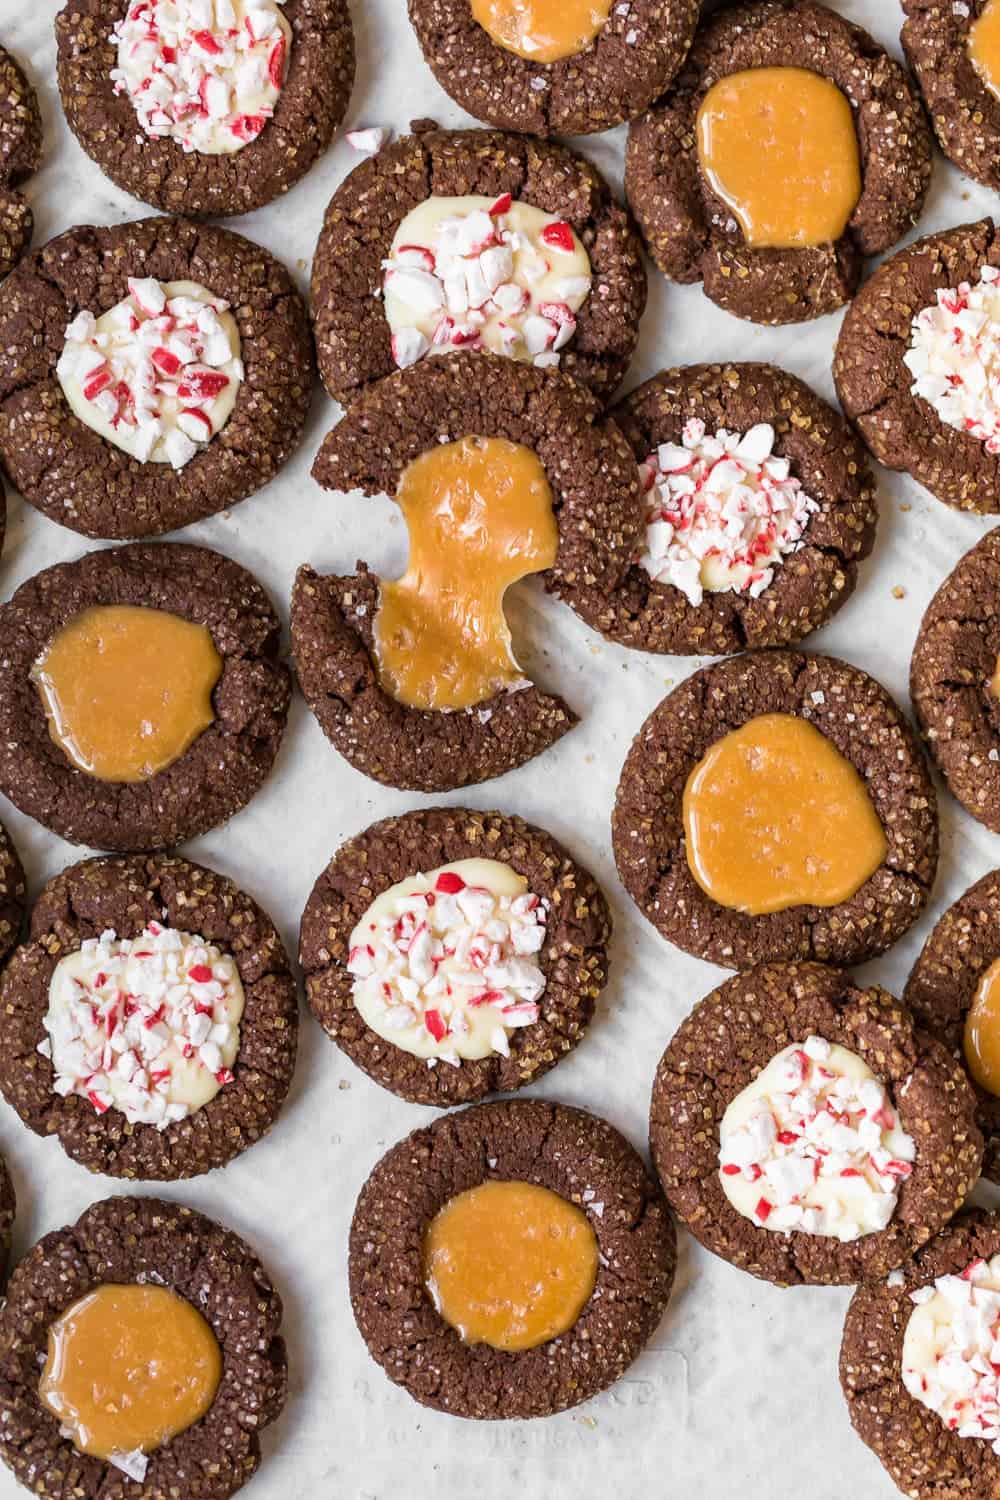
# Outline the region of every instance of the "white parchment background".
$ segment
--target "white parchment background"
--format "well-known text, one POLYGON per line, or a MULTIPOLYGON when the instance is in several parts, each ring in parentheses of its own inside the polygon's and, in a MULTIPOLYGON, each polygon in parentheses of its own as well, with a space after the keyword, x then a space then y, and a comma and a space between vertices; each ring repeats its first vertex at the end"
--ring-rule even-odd
MULTIPOLYGON (((769 1288, 703 1252, 683 1233, 674 1299, 649 1348, 615 1388, 574 1412, 532 1423, 471 1424, 426 1411, 390 1383, 369 1359, 349 1311, 345 1242, 356 1193, 382 1150, 435 1115, 383 1092, 353 1067, 305 1014, 292 1097, 271 1136, 222 1172, 157 1190, 228 1222, 257 1245, 285 1297, 292 1388, 285 1414, 264 1436, 264 1463, 250 1490, 255 1500, 493 1500, 584 1500, 606 1493, 714 1500, 833 1500, 844 1495, 886 1500, 896 1491, 850 1429, 836 1374, 846 1290, 769 1288)), ((608 646, 530 582, 519 587, 510 607, 522 660, 542 684, 559 690, 581 715, 581 725, 544 757, 496 782, 439 800, 519 813, 549 828, 593 869, 611 898, 616 923, 611 983, 587 1039, 532 1092, 604 1113, 643 1148, 650 1085, 657 1059, 681 1018, 723 975, 663 943, 635 912, 617 881, 609 846, 609 817, 617 776, 631 738, 665 691, 701 662, 644 656, 608 646)), ((379 787, 338 758, 297 696, 276 770, 248 810, 185 851, 229 874, 263 902, 294 952, 299 915, 316 876, 342 840, 376 819, 428 801, 379 787)), ((326 495, 308 477, 313 456, 337 409, 318 391, 303 447, 276 481, 230 514, 190 527, 182 536, 232 555, 263 580, 285 622, 296 565, 348 572, 360 556, 383 569, 405 560, 405 530, 390 501, 326 495)), ((906 479, 880 472, 881 517, 876 548, 850 604, 808 646, 835 653, 874 674, 905 704, 909 655, 921 613, 942 578, 991 522, 950 512, 906 479)), ((54 0, 0 0, 0 40, 17 54, 41 96, 46 165, 26 189, 36 212, 36 245, 75 223, 121 223, 145 212, 93 167, 63 124, 55 87, 54 0)), ((714 308, 696 287, 671 287, 651 269, 649 301, 629 388, 667 364, 710 359, 769 359, 786 366, 832 400, 830 361, 840 317, 782 330, 755 329, 714 308)), ((436 85, 408 28, 404 0, 353 0, 360 67, 347 125, 384 124, 402 133, 411 118, 432 116, 448 127, 471 123, 436 85)), ((34 1138, 6 1105, 0 1105, 0 1147, 13 1168, 19 1200, 15 1254, 122 1185, 72 1165, 56 1142, 34 1138)), ((282 258, 306 292, 310 260, 329 195, 358 159, 342 139, 285 199, 231 224, 282 258)), ((862 973, 898 992, 934 917, 996 860, 997 843, 941 793, 942 861, 930 913, 904 941, 862 973)), ((15 499, 0 569, 0 598, 44 566, 84 552, 84 542, 15 499)), ((996 199, 938 158, 921 233, 990 213, 996 199)), ((31 890, 81 854, 0 801, 0 809, 26 862, 31 890)), ((901 16, 894 0, 839 0, 836 9, 867 26, 896 55, 901 16)), ((620 185, 624 130, 579 142, 583 152, 620 185)), ((22 1493, 3 1468, 0 1500, 22 1493)))

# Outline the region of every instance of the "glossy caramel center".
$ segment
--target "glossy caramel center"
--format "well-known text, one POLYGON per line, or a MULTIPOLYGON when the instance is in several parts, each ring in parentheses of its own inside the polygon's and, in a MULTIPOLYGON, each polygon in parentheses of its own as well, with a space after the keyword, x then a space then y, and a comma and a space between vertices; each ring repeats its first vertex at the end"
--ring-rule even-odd
POLYGON ((421 709, 462 709, 481 702, 525 680, 513 654, 502 602, 508 586, 526 575, 546 569, 555 561, 558 539, 550 486, 538 457, 528 448, 501 439, 469 437, 421 453, 404 471, 396 497, 406 519, 410 548, 407 572, 396 582, 382 583, 374 631, 375 653, 382 686, 400 702, 421 709))
POLYGON ((468 1344, 484 1343, 509 1351, 525 1350, 549 1341, 574 1326, 595 1285, 598 1261, 597 1240, 584 1212, 551 1190, 521 1181, 491 1181, 456 1195, 439 1211, 428 1228, 424 1249, 425 1280, 438 1312, 468 1344))
POLYGON ((87 609, 69 621, 55 636, 35 665, 32 675, 41 696, 52 738, 78 768, 103 781, 129 783, 146 780, 179 758, 214 718, 212 695, 223 666, 208 629, 161 609, 101 604, 87 609))
POLYGON ((967 44, 970 57, 976 70, 989 90, 1000 97, 1000 0, 989 0, 969 30, 967 44))
POLYGON ((577 54, 590 45, 606 23, 611 10, 612 0, 470 0, 472 15, 497 45, 531 61, 550 63, 577 54))
POLYGON ((811 247, 834 242, 841 236, 860 197, 861 183, 858 142, 851 109, 845 96, 830 80, 801 67, 767 67, 738 72, 721 79, 706 93, 697 115, 697 144, 701 168, 714 192, 729 207, 750 247, 811 247))
POLYGON ((978 983, 970 1009, 967 1013, 964 1032, 964 1053, 969 1072, 981 1087, 995 1096, 1000 1096, 1000 958, 983 972, 978 983))
POLYGON ((684 789, 683 814, 688 864, 697 883, 717 904, 758 916, 800 905, 835 906, 850 898, 885 860, 888 843, 864 783, 854 766, 807 719, 779 713, 756 717, 713 744, 691 773, 684 789))
POLYGON ((199 1420, 212 1404, 222 1373, 221 1350, 207 1321, 188 1301, 168 1289, 154 1286, 106 1284, 73 1303, 49 1329, 48 1354, 39 1385, 39 1400, 57 1417, 79 1450, 106 1460, 113 1454, 149 1453, 199 1420))

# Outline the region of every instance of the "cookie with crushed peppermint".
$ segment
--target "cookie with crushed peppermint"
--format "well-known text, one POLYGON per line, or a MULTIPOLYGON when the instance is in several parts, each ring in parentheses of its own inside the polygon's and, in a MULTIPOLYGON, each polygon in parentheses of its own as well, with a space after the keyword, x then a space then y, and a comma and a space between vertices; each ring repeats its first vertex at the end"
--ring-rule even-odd
POLYGON ((922 1027, 940 1039, 955 1056, 963 1060, 977 1098, 979 1126, 985 1139, 983 1176, 1000 1183, 1000 1079, 996 1074, 991 1042, 997 1031, 990 1021, 997 995, 993 988, 1000 970, 1000 871, 992 870, 972 885, 942 914, 926 940, 911 971, 903 997, 922 1027))
MULTIPOLYGON (((486 352, 458 351, 423 360, 376 383, 361 395, 325 439, 313 465, 313 477, 326 489, 398 496, 403 479, 417 463, 465 439, 500 443, 541 465, 541 477, 551 491, 547 520, 554 523, 554 563, 541 573, 549 590, 573 606, 593 590, 614 590, 637 551, 642 518, 637 469, 630 449, 613 421, 601 418, 594 395, 566 375, 486 352)), ((361 772, 387 785, 430 792, 446 791, 485 780, 521 765, 550 746, 573 726, 576 717, 562 699, 542 692, 523 675, 461 708, 416 707, 389 689, 379 671, 376 618, 380 610, 380 581, 361 562, 355 575, 321 577, 309 566, 300 567, 293 590, 291 632, 298 679, 307 701, 334 747, 361 772)), ((441 533, 452 544, 463 528, 442 524, 441 533)))
POLYGON ((906 1264, 883 1279, 867 1281, 856 1291, 846 1314, 840 1354, 840 1379, 853 1427, 901 1491, 917 1500, 990 1500, 1000 1482, 1000 1392, 997 1381, 997 1347, 1000 1336, 1000 1216, 978 1209, 961 1213, 906 1264))
POLYGON ((920 88, 941 150, 963 172, 992 189, 1000 188, 1000 100, 995 56, 990 54, 991 44, 995 49, 996 19, 994 0, 955 0, 949 5, 932 0, 903 0, 904 22, 900 36, 902 47, 920 88))
MULTIPOLYGON (((226 1500, 253 1477, 262 1459, 260 1433, 279 1416, 287 1395, 287 1357, 280 1330, 283 1309, 280 1297, 254 1249, 233 1231, 191 1209, 155 1198, 118 1196, 92 1204, 74 1224, 50 1232, 29 1251, 13 1275, 0 1319, 3 1353, 0 1363, 0 1455, 25 1489, 42 1497, 60 1493, 126 1495, 148 1500, 165 1494, 192 1494, 192 1478, 204 1500, 226 1500), (200 1314, 205 1337, 214 1344, 222 1372, 203 1415, 154 1447, 104 1458, 79 1450, 60 1420, 42 1399, 39 1376, 47 1358, 51 1331, 72 1308, 111 1289, 149 1289, 157 1299, 181 1298, 188 1318, 200 1314)), ((136 1347, 135 1328, 122 1335, 126 1358, 136 1347)), ((138 1406, 149 1387, 137 1374, 138 1406)))
MULTIPOLYGON (((888 250, 908 231, 921 212, 931 176, 931 138, 919 99, 906 73, 866 31, 815 0, 751 0, 727 6, 704 20, 683 69, 662 100, 630 127, 625 176, 626 195, 653 260, 670 280, 702 283, 706 296, 734 315, 765 325, 799 322, 829 313, 850 300, 860 280, 864 259, 888 250), (762 69, 799 70, 822 78, 836 88, 853 121, 860 186, 837 237, 812 243, 785 235, 752 244, 730 202, 701 161, 698 114, 709 92, 733 76, 745 78, 762 69)), ((822 201, 830 187, 825 180, 802 186, 805 203, 822 201)))
POLYGON ((327 148, 346 111, 355 72, 354 41, 349 9, 344 0, 128 0, 74 0, 57 15, 58 83, 65 116, 82 147, 112 181, 137 198, 168 214, 241 215, 267 204, 298 182, 327 148))
POLYGON ((0 279, 9 274, 30 244, 34 222, 32 207, 19 189, 40 165, 42 150, 41 118, 36 93, 18 63, 6 48, 0 46, 0 279))
POLYGON ((69 230, 26 258, 0 289, 0 448, 8 475, 27 500, 52 519, 92 538, 134 538, 159 535, 216 513, 254 493, 280 469, 300 439, 313 388, 314 363, 306 310, 285 268, 264 250, 230 231, 173 219, 153 218, 111 228, 80 226, 69 230))
POLYGON ((699 11, 698 0, 579 0, 520 6, 500 0, 409 0, 409 15, 426 60, 443 90, 473 117, 500 128, 538 136, 586 134, 608 130, 640 114, 665 89, 678 70, 690 46, 699 11))
POLYGON ((941 1043, 919 1029, 907 1008, 880 988, 861 988, 840 971, 815 964, 766 964, 731 978, 701 1001, 673 1037, 657 1068, 650 1109, 650 1143, 655 1166, 671 1206, 702 1244, 744 1271, 781 1285, 850 1283, 889 1273, 942 1228, 960 1207, 979 1175, 983 1141, 975 1121, 975 1100, 961 1067, 941 1043))
POLYGON ((959 509, 988 514, 1000 512, 1000 349, 993 320, 1000 309, 1000 248, 992 220, 985 219, 926 236, 887 260, 860 290, 842 325, 834 359, 834 377, 842 408, 876 458, 887 467, 910 474, 940 500, 959 509))
MULTIPOLYGON (((92 552, 73 562, 55 565, 27 580, 0 610, 0 630, 6 647, 0 667, 0 788, 19 809, 70 841, 123 852, 169 847, 221 823, 245 806, 269 774, 284 732, 290 695, 289 671, 279 657, 280 625, 264 590, 246 570, 212 550, 177 543, 135 544, 92 552), (86 757, 71 758, 72 738, 53 737, 49 703, 39 686, 38 664, 49 645, 95 612, 120 608, 195 626, 215 657, 216 675, 207 702, 206 720, 193 722, 194 738, 178 741, 157 769, 144 769, 137 779, 114 779, 90 772, 86 757)), ((101 675, 103 702, 119 695, 116 683, 101 675)))
MULTIPOLYGON (((831 657, 782 651, 744 654, 699 670, 671 692, 646 720, 631 746, 620 777, 612 821, 614 855, 622 881, 639 908, 666 939, 694 955, 729 968, 743 969, 766 961, 808 959, 850 966, 880 954, 907 931, 924 910, 937 867, 938 829, 934 787, 918 741, 899 708, 881 685, 857 668, 831 657), (709 804, 706 828, 723 839, 730 825, 738 829, 730 852, 746 878, 793 868, 788 846, 782 859, 767 854, 774 828, 763 821, 770 797, 790 809, 781 837, 795 833, 807 857, 782 899, 756 907, 712 887, 691 846, 689 790, 725 741, 731 743, 772 720, 801 734, 819 735, 816 744, 835 758, 881 834, 871 862, 850 871, 841 891, 813 901, 813 877, 823 872, 832 850, 815 846, 816 823, 842 795, 833 789, 803 816, 801 810, 812 782, 802 761, 782 797, 779 777, 795 770, 795 761, 763 750, 760 770, 755 773, 752 746, 744 763, 755 784, 746 804, 724 806, 725 817, 714 816, 709 804)), ((850 852, 857 829, 843 836, 850 852)))
POLYGON ((359 1196, 351 1228, 349 1251, 350 1295, 355 1318, 374 1360, 418 1402, 448 1413, 480 1420, 547 1416, 587 1400, 621 1377, 656 1329, 670 1296, 676 1262, 676 1235, 663 1197, 631 1144, 607 1122, 583 1110, 539 1100, 483 1103, 417 1130, 386 1153, 372 1171, 359 1196), (514 1184, 546 1189, 583 1215, 599 1250, 594 1287, 572 1324, 559 1336, 515 1353, 484 1342, 468 1344, 439 1312, 421 1271, 428 1227, 443 1208, 473 1188, 514 1184))
POLYGON ((263 1136, 276 1120, 290 1085, 297 1049, 297 1005, 295 985, 281 940, 267 913, 227 878, 176 856, 88 859, 61 872, 44 887, 33 909, 28 938, 12 955, 0 981, 2 1000, 0 1090, 28 1127, 42 1136, 56 1135, 69 1156, 90 1170, 132 1179, 177 1180, 223 1166, 263 1136))
POLYGON ((924 613, 911 658, 910 689, 916 715, 929 750, 953 795, 972 816, 993 832, 1000 831, 1000 618, 996 606, 1000 583, 1000 529, 992 529, 962 557, 938 589, 924 613))
POLYGON ((346 405, 373 382, 396 369, 455 347, 481 347, 568 373, 603 395, 609 395, 622 377, 634 349, 646 296, 646 279, 634 226, 595 167, 565 147, 525 137, 486 131, 445 131, 419 120, 412 133, 362 163, 341 184, 330 201, 313 262, 312 301, 321 376, 330 394, 346 405))
POLYGON ((876 492, 864 449, 838 414, 796 377, 769 364, 735 363, 681 367, 663 371, 627 396, 611 413, 639 460, 645 503, 645 532, 642 549, 622 583, 612 593, 578 597, 579 612, 608 638, 648 652, 725 655, 742 649, 793 644, 828 621, 853 593, 860 563, 872 549, 877 518, 876 492))
POLYGON ((442 1106, 471 1102, 493 1092, 510 1092, 542 1076, 581 1041, 607 977, 611 918, 605 898, 589 873, 550 835, 514 816, 444 808, 383 819, 343 844, 314 885, 301 920, 299 958, 306 975, 306 996, 320 1023, 346 1054, 378 1083, 412 1102, 442 1106))

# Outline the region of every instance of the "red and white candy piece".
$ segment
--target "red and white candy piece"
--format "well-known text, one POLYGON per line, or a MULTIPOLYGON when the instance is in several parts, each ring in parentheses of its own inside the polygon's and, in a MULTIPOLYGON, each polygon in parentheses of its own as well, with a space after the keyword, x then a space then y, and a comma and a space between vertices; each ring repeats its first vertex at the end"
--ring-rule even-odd
POLYGON ((914 1306, 905 1330, 901 1358, 902 1382, 911 1396, 936 1414, 946 1429, 961 1438, 975 1438, 991 1444, 994 1453, 1000 1456, 1000 1255, 988 1261, 977 1256, 959 1275, 943 1275, 909 1293, 914 1306))
POLYGON ((1000 268, 984 264, 977 285, 963 282, 957 288, 937 290, 935 304, 920 310, 912 320, 909 348, 902 358, 913 377, 911 392, 931 405, 943 423, 983 443, 988 454, 1000 454, 1000 268))

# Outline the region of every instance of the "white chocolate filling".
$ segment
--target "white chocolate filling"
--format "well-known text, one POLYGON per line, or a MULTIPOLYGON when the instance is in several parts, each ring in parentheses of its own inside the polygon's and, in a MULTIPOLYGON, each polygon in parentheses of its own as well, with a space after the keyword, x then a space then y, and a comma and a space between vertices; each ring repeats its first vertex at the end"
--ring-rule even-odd
POLYGON ((199 284, 188 280, 162 283, 152 278, 129 278, 130 296, 99 316, 84 310, 68 326, 56 374, 68 403, 80 421, 140 462, 168 463, 180 469, 220 431, 232 413, 244 374, 239 333, 228 304, 199 284))
POLYGON ((930 403, 942 422, 981 441, 990 455, 1000 453, 1000 268, 982 265, 979 284, 962 283, 956 288, 937 290, 935 304, 921 309, 912 320, 910 345, 902 360, 914 378, 910 393, 930 403))
POLYGON ((409 212, 398 227, 384 269, 384 303, 396 365, 406 367, 427 354, 460 347, 482 348, 541 366, 559 365, 559 352, 576 332, 576 314, 591 291, 591 267, 586 251, 568 223, 505 194, 496 200, 477 195, 429 198, 409 212))
POLYGON ((367 1025, 385 1040, 434 1066, 441 1060, 455 1066, 496 1053, 509 1055, 509 1033, 537 1021, 545 977, 536 960, 545 940, 546 904, 527 889, 527 882, 505 863, 471 858, 411 876, 382 893, 367 910, 350 935, 348 969, 354 977, 353 996, 356 1009, 367 1025))
POLYGON ((233 1076, 231 1071, 237 1057, 245 996, 235 961, 199 936, 151 923, 138 938, 119 940, 110 929, 59 960, 50 980, 48 1008, 43 1023, 47 1036, 37 1049, 52 1061, 55 1093, 87 1098, 99 1114, 113 1107, 122 1111, 130 1123, 149 1123, 163 1129, 207 1104, 233 1076))
POLYGON ((702 420, 693 418, 684 425, 681 444, 663 443, 639 466, 646 507, 645 548, 639 563, 654 581, 675 585, 694 607, 702 603, 705 592, 741 592, 756 598, 773 582, 775 570, 787 556, 799 550, 810 517, 820 508, 791 473, 788 459, 774 455, 774 428, 762 422, 742 434, 722 428, 709 435, 702 420))
POLYGON ((992 1443, 993 1451, 1000 1456, 1000 1254, 987 1261, 981 1259, 971 1262, 960 1275, 945 1275, 909 1294, 915 1305, 905 1330, 901 1360, 903 1384, 910 1395, 937 1414, 946 1428, 964 1438, 979 1438, 992 1443))
POLYGON ((720 1124, 720 1182, 727 1199, 741 1215, 767 1230, 829 1236, 845 1243, 886 1228, 895 1209, 900 1183, 911 1174, 916 1145, 901 1127, 886 1090, 861 1057, 818 1036, 785 1048, 730 1103, 720 1124))
POLYGON ((257 137, 271 117, 285 79, 293 34, 280 8, 281 0, 132 0, 110 37, 117 50, 117 66, 110 72, 116 93, 127 93, 144 133, 155 138, 172 138, 185 152, 212 155, 235 153, 257 137))

